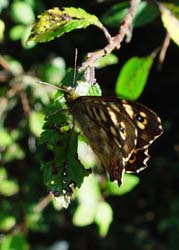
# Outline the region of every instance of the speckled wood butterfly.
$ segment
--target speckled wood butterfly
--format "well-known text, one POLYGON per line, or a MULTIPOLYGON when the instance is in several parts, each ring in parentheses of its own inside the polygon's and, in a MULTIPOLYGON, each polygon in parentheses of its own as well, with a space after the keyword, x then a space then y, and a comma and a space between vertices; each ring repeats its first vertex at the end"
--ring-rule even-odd
POLYGON ((66 101, 69 111, 79 126, 82 132, 88 140, 89 144, 99 160, 102 166, 109 174, 111 181, 117 180, 119 186, 121 185, 122 179, 122 174, 125 172, 139 172, 147 167, 147 162, 149 158, 148 151, 148 147, 152 144, 154 140, 162 134, 161 119, 150 109, 141 104, 132 101, 114 98, 95 96, 75 96, 74 91, 66 89, 65 93, 66 101))

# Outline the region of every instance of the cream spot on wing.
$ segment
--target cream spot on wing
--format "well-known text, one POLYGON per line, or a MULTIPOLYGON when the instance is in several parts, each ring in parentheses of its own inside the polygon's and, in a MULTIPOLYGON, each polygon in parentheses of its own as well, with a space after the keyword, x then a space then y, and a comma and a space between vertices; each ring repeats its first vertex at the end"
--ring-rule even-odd
POLYGON ((107 121, 107 118, 105 114, 102 110, 99 110, 100 115, 101 119, 105 122, 107 121))
POLYGON ((103 105, 106 105, 106 102, 104 101, 99 102, 103 105))
POLYGON ((117 136, 117 134, 116 129, 112 126, 110 126, 110 130, 112 134, 112 135, 117 136))
POLYGON ((134 112, 131 106, 132 105, 127 104, 125 100, 122 101, 123 105, 123 106, 126 111, 131 118, 133 118, 134 114, 134 112))
POLYGON ((115 125, 119 124, 118 123, 117 117, 115 113, 110 109, 112 108, 107 108, 108 110, 108 112, 112 121, 114 124, 115 125))
POLYGON ((144 118, 148 116, 143 112, 140 112, 139 115, 140 115, 144 118))
POLYGON ((113 138, 118 147, 121 148, 121 144, 120 143, 116 137, 113 138))
POLYGON ((137 126, 142 130, 146 129, 145 128, 145 125, 142 123, 138 121, 137 122, 137 126))
POLYGON ((123 141, 126 140, 126 136, 127 136, 125 128, 127 127, 125 126, 124 122, 120 122, 119 127, 119 129, 120 135, 123 141))
POLYGON ((120 112, 120 108, 115 104, 113 103, 109 103, 111 109, 115 110, 116 112, 120 112))
POLYGON ((94 107, 92 107, 93 114, 97 120, 99 118, 97 112, 96 113, 96 108, 94 107))
POLYGON ((89 106, 87 105, 85 105, 85 107, 87 111, 88 114, 91 114, 91 110, 89 106))

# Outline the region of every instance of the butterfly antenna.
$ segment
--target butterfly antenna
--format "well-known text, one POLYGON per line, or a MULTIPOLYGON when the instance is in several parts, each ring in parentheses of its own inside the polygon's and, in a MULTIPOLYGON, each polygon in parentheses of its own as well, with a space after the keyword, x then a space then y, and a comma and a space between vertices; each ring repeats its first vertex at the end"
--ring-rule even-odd
POLYGON ((76 79, 77 67, 77 60, 78 54, 78 50, 76 47, 75 52, 75 57, 74 66, 74 70, 73 83, 73 87, 75 84, 76 79))
POLYGON ((49 86, 55 89, 60 90, 63 92, 68 93, 69 93, 69 90, 64 88, 65 87, 62 88, 58 86, 50 84, 50 83, 39 80, 38 79, 38 83, 48 86, 49 86))

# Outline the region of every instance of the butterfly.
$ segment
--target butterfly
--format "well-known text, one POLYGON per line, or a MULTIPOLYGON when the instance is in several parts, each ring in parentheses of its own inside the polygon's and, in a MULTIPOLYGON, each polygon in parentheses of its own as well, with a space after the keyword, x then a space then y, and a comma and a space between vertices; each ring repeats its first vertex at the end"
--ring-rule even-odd
POLYGON ((122 177, 124 172, 131 172, 135 173, 139 172, 147 167, 147 162, 149 158, 148 148, 163 132, 160 118, 156 113, 144 105, 131 101, 112 97, 90 96, 75 96, 73 91, 67 91, 65 95, 66 99, 66 103, 70 113, 73 117, 82 132, 87 139, 90 146, 97 157, 101 165, 108 173, 111 181, 117 181, 119 186, 122 184, 122 177))

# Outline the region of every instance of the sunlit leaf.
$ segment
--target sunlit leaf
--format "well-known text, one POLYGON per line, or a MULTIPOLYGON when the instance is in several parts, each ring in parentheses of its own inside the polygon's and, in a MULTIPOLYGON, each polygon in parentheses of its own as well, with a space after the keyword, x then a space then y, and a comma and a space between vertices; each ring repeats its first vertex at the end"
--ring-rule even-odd
POLYGON ((0 18, 0 42, 3 41, 5 28, 5 24, 0 18))
POLYGON ((108 54, 110 55, 107 55, 99 59, 95 62, 95 67, 98 68, 103 68, 110 65, 117 64, 118 62, 118 58, 117 56, 113 54, 108 54))
POLYGON ((78 155, 79 159, 82 164, 83 165, 87 168, 93 168, 96 163, 96 158, 92 150, 89 145, 85 142, 81 140, 78 140, 78 155))
POLYGON ((126 98, 132 100, 136 100, 142 93, 146 84, 147 80, 153 61, 153 56, 148 56, 146 57, 141 58, 137 57, 134 57, 130 59, 125 63, 120 72, 117 79, 115 90, 117 95, 120 97, 126 98))
POLYGON ((135 188, 135 186, 139 184, 139 177, 136 176, 131 174, 125 174, 123 178, 123 183, 121 187, 119 188, 118 184, 116 182, 112 182, 108 181, 107 180, 106 189, 109 193, 109 194, 116 195, 123 195, 129 192, 134 188, 135 188))
POLYGON ((7 7, 9 4, 9 0, 1 0, 0 3, 0 14, 2 10, 2 9, 7 7))
POLYGON ((29 120, 29 124, 31 132, 36 136, 39 137, 42 131, 42 129, 44 122, 44 114, 40 112, 36 112, 34 111, 30 113, 29 120))
POLYGON ((92 85, 88 82, 84 81, 80 81, 77 83, 79 83, 77 87, 76 88, 76 92, 77 92, 79 96, 84 96, 82 95, 91 96, 89 95, 96 96, 101 96, 101 91, 100 87, 98 83, 96 83, 92 85))
POLYGON ((12 57, 10 56, 5 56, 5 59, 8 63, 9 68, 11 72, 15 75, 19 75, 19 74, 23 73, 23 68, 20 62, 12 57))
POLYGON ((8 179, 8 175, 6 169, 2 167, 0 167, 0 194, 6 196, 10 196, 16 194, 19 190, 18 184, 15 181, 8 179))
POLYGON ((14 21, 18 23, 25 24, 25 25, 33 23, 35 19, 34 13, 32 8, 29 4, 24 1, 15 1, 11 6, 11 14, 14 21))
POLYGON ((16 182, 15 182, 11 180, 5 180, 1 182, 0 185, 0 194, 6 196, 11 196, 17 193, 19 189, 19 188, 16 182))
POLYGON ((13 26, 10 30, 10 33, 9 34, 11 39, 15 41, 21 39, 23 35, 23 34, 25 31, 26 27, 23 25, 17 25, 13 26))
POLYGON ((179 11, 179 6, 172 3, 161 3, 163 4, 159 4, 159 7, 161 12, 161 16, 163 24, 170 36, 173 41, 179 46, 179 11))
POLYGON ((2 182, 7 179, 7 172, 5 168, 1 167, 0 168, 0 182, 2 182))
POLYGON ((35 205, 30 203, 30 206, 28 208, 28 212, 26 214, 26 223, 29 229, 33 230, 34 231, 39 231, 46 230, 46 227, 43 222, 42 213, 41 211, 37 211, 37 209, 35 209, 35 205))
POLYGON ((0 230, 3 231, 7 231, 11 229, 15 226, 16 221, 15 217, 9 215, 9 216, 4 214, 4 216, 1 211, 0 218, 0 230))
POLYGON ((6 130, 2 128, 0 128, 0 145, 1 147, 5 147, 11 145, 13 141, 11 135, 10 137, 10 133, 6 130))
POLYGON ((28 39, 28 41, 32 40, 36 42, 46 42, 51 40, 55 38, 55 37, 59 37, 71 31, 76 29, 80 29, 88 27, 90 25, 94 25, 101 29, 103 29, 103 25, 95 15, 92 15, 80 8, 75 8, 73 7, 60 9, 56 7, 57 8, 50 9, 38 16, 38 20, 33 26, 31 34, 28 39))
POLYGON ((103 201, 101 201, 98 205, 96 210, 95 221, 97 224, 99 228, 99 232, 101 236, 105 237, 109 229, 109 227, 113 219, 113 212, 111 207, 107 202, 103 201))
POLYGON ((3 239, 1 241, 1 250, 28 250, 29 248, 26 240, 24 235, 20 233, 15 233, 17 234, 13 234, 3 237, 3 239))
POLYGON ((18 160, 23 159, 25 155, 23 150, 20 146, 20 145, 14 142, 15 143, 13 143, 8 147, 3 156, 4 160, 4 161, 9 162, 13 160, 18 159, 18 160))
POLYGON ((95 219, 96 211, 100 197, 100 192, 99 187, 95 178, 92 174, 91 176, 90 176, 84 180, 83 184, 80 189, 77 193, 77 197, 79 201, 79 205, 76 210, 73 217, 73 222, 75 225, 82 226, 86 226, 92 223, 93 223, 94 219, 95 219))
POLYGON ((43 81, 48 82, 50 82, 52 84, 59 84, 65 75, 66 71, 66 68, 64 59, 61 57, 56 57, 40 66, 40 77, 43 81))

